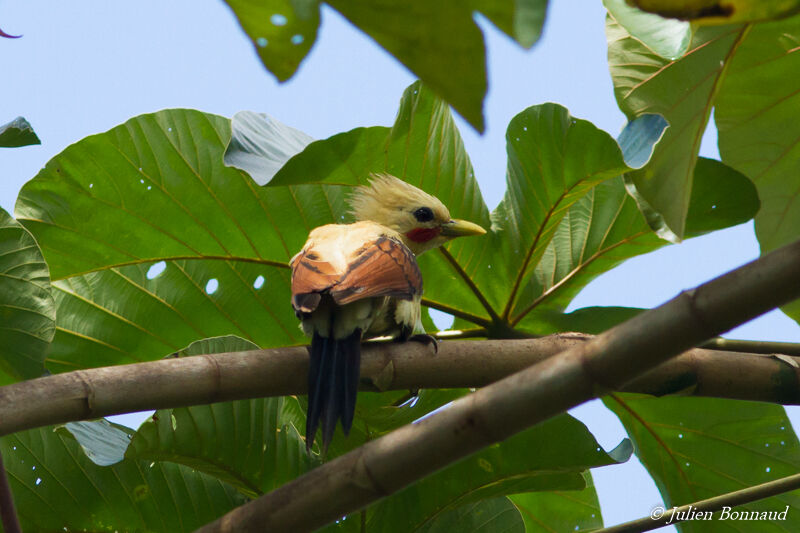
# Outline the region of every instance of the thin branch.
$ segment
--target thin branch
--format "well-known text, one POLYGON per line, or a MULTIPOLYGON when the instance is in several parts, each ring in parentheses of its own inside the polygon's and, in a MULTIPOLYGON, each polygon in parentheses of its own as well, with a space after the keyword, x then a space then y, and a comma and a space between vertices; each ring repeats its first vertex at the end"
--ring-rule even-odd
POLYGON ((493 323, 487 319, 474 314, 465 312, 453 307, 448 306, 425 298, 423 297, 421 301, 422 304, 428 307, 439 310, 481 326, 488 327, 493 323))
POLYGON ((6 471, 1 454, 0 455, 0 517, 3 526, 3 530, 7 533, 22 533, 21 525, 17 516, 13 499, 13 495, 10 488, 6 471))
POLYGON ((728 339, 720 337, 716 337, 701 344, 700 347, 711 349, 739 352, 745 352, 763 354, 780 354, 796 356, 800 356, 800 343, 781 342, 728 339))
POLYGON ((800 296, 800 241, 768 254, 745 266, 680 295, 663 305, 639 315, 605 333, 453 402, 450 406, 422 420, 402 427, 331 461, 263 496, 236 509, 197 531, 204 533, 218 532, 293 531, 313 530, 375 502, 448 465, 588 400, 607 390, 616 389, 688 348, 800 296))
MULTIPOLYGON (((0 435, 37 427, 130 412, 262 397, 305 394, 307 390, 308 354, 305 347, 283 348, 166 359, 152 362, 74 371, 0 387, 0 435)), ((363 345, 361 366, 362 390, 411 390, 431 388, 483 387, 592 339, 590 335, 566 333, 536 339, 463 341, 449 340, 441 342, 436 356, 428 346, 417 343, 368 342, 363 345)), ((765 401, 787 405, 800 403, 800 357, 774 356, 699 349, 691 349, 622 387, 622 391, 662 395, 676 393, 713 397, 765 401)), ((466 330, 464 336, 485 333, 480 330, 466 330)))
POLYGON ((687 520, 703 519, 714 512, 764 499, 800 488, 800 473, 790 476, 707 499, 667 510, 661 509, 662 513, 654 509, 654 514, 648 517, 597 530, 593 533, 636 533, 648 531, 687 520))

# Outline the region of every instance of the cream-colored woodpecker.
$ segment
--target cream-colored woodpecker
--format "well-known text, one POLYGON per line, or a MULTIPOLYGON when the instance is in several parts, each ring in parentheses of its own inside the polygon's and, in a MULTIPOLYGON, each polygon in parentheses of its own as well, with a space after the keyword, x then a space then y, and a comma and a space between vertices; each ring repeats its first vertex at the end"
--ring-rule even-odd
POLYGON ((360 371, 360 342, 365 338, 390 335, 403 342, 415 334, 424 334, 421 321, 422 278, 415 257, 456 237, 485 234, 485 230, 474 223, 451 219, 448 209, 436 198, 407 183, 389 175, 373 175, 369 186, 359 186, 349 200, 356 222, 351 224, 329 224, 312 230, 304 247, 291 261, 292 305, 306 335, 311 338, 306 435, 307 449, 312 447, 318 426, 321 422, 323 447, 327 449, 339 418, 346 435, 352 426, 360 371))

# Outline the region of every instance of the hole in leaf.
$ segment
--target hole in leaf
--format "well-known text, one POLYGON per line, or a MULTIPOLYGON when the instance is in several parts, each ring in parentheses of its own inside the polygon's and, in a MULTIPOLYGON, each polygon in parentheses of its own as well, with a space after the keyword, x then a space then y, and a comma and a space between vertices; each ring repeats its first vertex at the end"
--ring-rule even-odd
POLYGON ((214 294, 217 290, 219 286, 218 280, 217 280, 213 278, 207 282, 205 289, 206 293, 210 295, 210 294, 214 294))
POLYGON ((260 289, 264 286, 265 278, 261 275, 259 275, 255 280, 252 286, 256 289, 260 289))
POLYGON ((160 262, 153 264, 148 270, 146 274, 147 279, 153 280, 157 277, 165 270, 166 266, 165 260, 160 262))
POLYGON ((454 322, 454 316, 435 309, 429 309, 429 313, 432 320, 437 328, 441 331, 451 328, 454 322))

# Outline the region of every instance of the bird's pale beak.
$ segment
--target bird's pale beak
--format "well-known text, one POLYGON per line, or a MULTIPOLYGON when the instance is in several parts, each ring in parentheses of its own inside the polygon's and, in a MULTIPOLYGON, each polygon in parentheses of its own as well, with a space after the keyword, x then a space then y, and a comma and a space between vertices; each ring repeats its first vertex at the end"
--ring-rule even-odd
POLYGON ((476 235, 483 235, 487 231, 480 226, 468 221, 455 219, 441 225, 441 235, 449 237, 471 236, 476 235))

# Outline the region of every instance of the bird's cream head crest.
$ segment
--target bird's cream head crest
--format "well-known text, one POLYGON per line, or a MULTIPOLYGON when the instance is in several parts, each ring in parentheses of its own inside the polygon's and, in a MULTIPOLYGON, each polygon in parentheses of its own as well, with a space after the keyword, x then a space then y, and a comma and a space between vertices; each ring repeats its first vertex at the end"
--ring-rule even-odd
POLYGON ((367 220, 377 222, 402 234, 421 226, 433 226, 450 220, 450 213, 441 201, 408 183, 388 174, 373 174, 368 185, 359 186, 349 199, 352 212, 356 220, 367 220))
POLYGON ((448 209, 439 199, 397 178, 387 174, 373 174, 368 185, 359 186, 349 199, 352 212, 356 220, 375 222, 399 233, 404 243, 417 255, 429 249, 436 247, 457 236, 482 234, 486 232, 477 225, 464 221, 452 220, 448 209))

